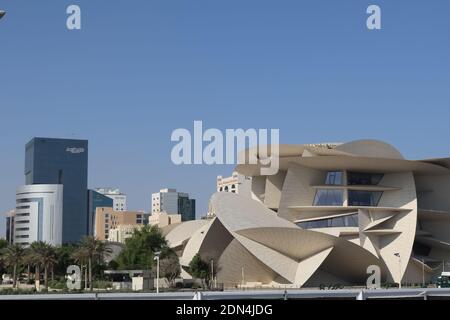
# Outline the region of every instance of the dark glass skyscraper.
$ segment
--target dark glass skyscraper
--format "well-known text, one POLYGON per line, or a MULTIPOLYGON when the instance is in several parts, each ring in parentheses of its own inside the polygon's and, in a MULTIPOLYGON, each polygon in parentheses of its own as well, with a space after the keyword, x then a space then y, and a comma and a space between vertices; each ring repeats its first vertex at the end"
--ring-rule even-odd
POLYGON ((93 234, 94 236, 95 219, 96 209, 99 207, 109 207, 113 208, 113 199, 93 190, 88 190, 88 234, 92 236, 93 234))
POLYGON ((179 194, 178 203, 178 212, 181 216, 182 221, 186 221, 195 220, 196 216, 195 203, 195 199, 189 199, 189 197, 185 194, 179 194))
POLYGON ((25 168, 25 172, 26 184, 63 184, 63 228, 62 237, 63 243, 71 243, 79 241, 83 236, 88 234, 89 223, 89 219, 87 207, 88 203, 87 198, 88 194, 87 189, 88 167, 88 140, 82 140, 62 139, 46 138, 34 138, 26 145, 25 168))

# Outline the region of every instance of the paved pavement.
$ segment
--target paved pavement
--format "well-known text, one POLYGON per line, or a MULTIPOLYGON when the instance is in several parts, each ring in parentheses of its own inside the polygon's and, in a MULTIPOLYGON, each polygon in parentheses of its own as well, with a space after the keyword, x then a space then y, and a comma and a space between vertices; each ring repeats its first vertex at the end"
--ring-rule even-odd
MULTIPOLYGON (((240 300, 263 299, 273 300, 294 299, 298 300, 305 299, 350 299, 354 300, 377 299, 424 299, 443 298, 450 299, 450 288, 418 288, 416 289, 374 289, 368 290, 364 289, 322 290, 256 290, 234 291, 212 292, 201 292, 199 295, 195 296, 195 300, 240 300)), ((0 300, 193 300, 195 292, 172 292, 170 293, 101 293, 67 294, 0 295, 0 300)))

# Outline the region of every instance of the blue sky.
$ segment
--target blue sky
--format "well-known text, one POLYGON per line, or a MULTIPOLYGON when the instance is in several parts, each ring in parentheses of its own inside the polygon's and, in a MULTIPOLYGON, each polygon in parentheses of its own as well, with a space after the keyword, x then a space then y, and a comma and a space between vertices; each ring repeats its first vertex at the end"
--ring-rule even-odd
MULTIPOLYGON (((14 207, 16 186, 23 184, 24 144, 34 136, 84 138, 90 141, 89 186, 116 186, 129 195, 129 209, 149 209, 151 193, 163 187, 175 187, 198 198, 197 214, 204 215, 209 196, 214 192, 216 174, 230 174, 231 166, 174 166, 170 160, 170 133, 177 128, 192 128, 194 120, 202 120, 206 128, 280 128, 281 143, 335 142, 364 138, 382 139, 393 144, 407 157, 412 159, 450 156, 449 124, 450 110, 450 2, 446 0, 418 1, 312 0, 308 1, 290 0, 215 0, 139 0, 129 1, 0 0, 0 8, 8 11, 0 26, 0 213, 14 207), (71 4, 79 4, 82 11, 82 31, 66 30, 66 7, 71 4), (377 3, 382 9, 382 31, 369 31, 366 27, 366 7, 377 3)), ((0 235, 4 233, 3 219, 0 220, 0 235)))

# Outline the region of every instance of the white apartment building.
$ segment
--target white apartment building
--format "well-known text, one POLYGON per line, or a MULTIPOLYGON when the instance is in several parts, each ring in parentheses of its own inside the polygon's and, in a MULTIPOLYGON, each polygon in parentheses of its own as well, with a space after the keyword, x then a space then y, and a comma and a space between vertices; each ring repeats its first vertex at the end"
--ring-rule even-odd
POLYGON ((189 194, 181 192, 177 192, 177 189, 165 188, 167 189, 162 189, 157 193, 152 193, 151 215, 158 215, 162 213, 170 215, 181 215, 182 221, 195 220, 195 199, 190 199, 189 194))
POLYGON ((42 241, 54 245, 62 245, 62 227, 63 205, 63 185, 43 185, 26 185, 18 188, 16 194, 16 205, 14 221, 14 243, 26 246, 36 241, 42 241))
POLYGON ((178 193, 176 189, 165 188, 167 189, 161 189, 160 192, 152 194, 152 206, 151 211, 152 215, 157 214, 164 212, 168 214, 178 214, 178 193))
POLYGON ((252 178, 243 175, 233 171, 232 176, 228 177, 217 176, 217 192, 229 192, 239 194, 246 196, 251 197, 251 184, 252 178))
POLYGON ((127 196, 118 189, 110 188, 96 188, 95 191, 108 197, 112 199, 113 199, 113 210, 116 211, 127 211, 127 196))

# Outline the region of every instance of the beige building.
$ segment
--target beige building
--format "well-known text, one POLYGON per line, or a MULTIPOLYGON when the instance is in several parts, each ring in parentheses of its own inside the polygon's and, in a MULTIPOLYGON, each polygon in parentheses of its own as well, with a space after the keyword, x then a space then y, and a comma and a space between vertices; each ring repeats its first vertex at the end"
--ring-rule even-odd
POLYGON ((131 225, 119 225, 112 229, 109 229, 109 235, 108 240, 112 242, 126 243, 125 242, 125 240, 129 238, 133 235, 136 230, 138 230, 142 229, 143 225, 141 224, 133 224, 131 225))
MULTIPOLYGON (((199 253, 203 259, 217 263, 217 281, 227 286, 314 287, 337 284, 365 286, 369 275, 368 268, 377 267, 381 270, 381 282, 410 284, 433 280, 444 268, 443 261, 450 261, 450 158, 408 161, 392 146, 380 141, 360 140, 338 144, 279 145, 279 170, 276 175, 262 176, 259 163, 238 165, 236 171, 243 175, 252 177, 251 198, 228 192, 218 192, 211 197, 209 210, 213 215, 213 219, 180 224, 166 230, 168 242, 179 254, 184 273, 195 254, 199 253)), ((257 149, 248 149, 246 153, 258 157, 257 149)))
POLYGON ((156 225, 161 228, 174 224, 181 223, 183 217, 179 214, 168 214, 164 212, 153 214, 149 217, 149 224, 152 225, 156 225))
MULTIPOLYGON (((252 183, 251 184, 252 179, 250 176, 246 176, 241 174, 236 171, 234 171, 230 177, 217 176, 216 183, 216 192, 228 192, 237 194, 241 195, 245 197, 252 197, 251 187, 252 183)), ((213 213, 208 211, 206 218, 209 219, 213 217, 213 213)))
POLYGON ((216 187, 216 192, 229 192, 243 195, 244 196, 251 196, 251 177, 247 176, 241 174, 236 171, 234 171, 230 177, 217 176, 216 187))
POLYGON ((98 207, 96 210, 94 236, 101 240, 108 240, 110 230, 122 225, 145 225, 145 212, 125 211, 116 211, 109 207, 98 207))

